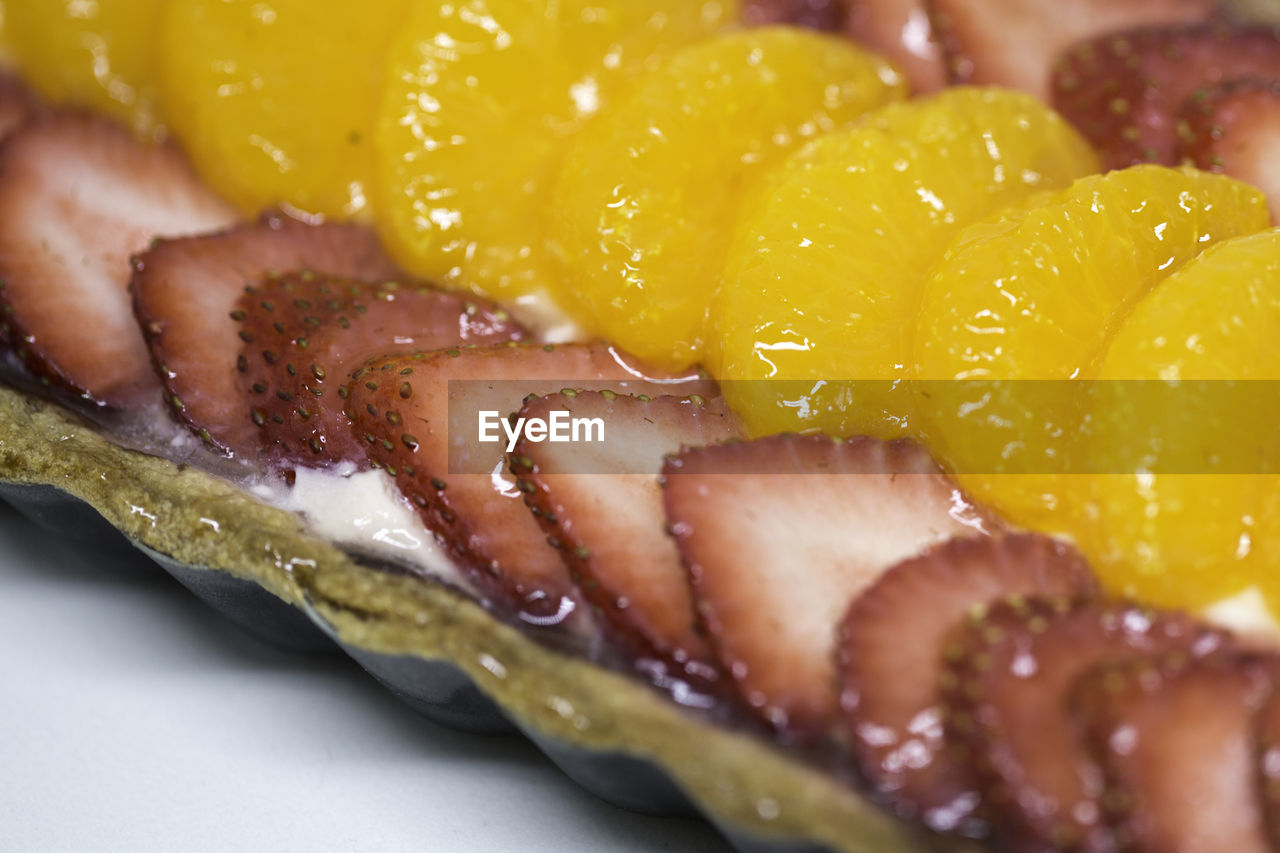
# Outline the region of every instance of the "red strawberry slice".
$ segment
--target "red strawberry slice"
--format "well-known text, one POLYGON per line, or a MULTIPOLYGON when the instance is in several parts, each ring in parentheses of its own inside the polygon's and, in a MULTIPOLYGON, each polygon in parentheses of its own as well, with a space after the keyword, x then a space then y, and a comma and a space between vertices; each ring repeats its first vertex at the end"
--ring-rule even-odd
POLYGON ((1184 130, 1180 133, 1182 157, 1202 169, 1224 173, 1257 186, 1267 194, 1274 220, 1280 221, 1280 80, 1249 79, 1221 85, 1191 99, 1184 107, 1182 117, 1184 130))
MULTIPOLYGON (((45 113, 46 107, 25 85, 20 79, 8 73, 0 71, 0 141, 20 127, 33 121, 45 113)), ((6 314, 0 314, 0 345, 7 347, 11 345, 13 338, 6 314)))
POLYGON ((983 801, 1001 838, 1017 849, 1106 849, 1107 829, 1102 819, 1100 771, 1083 748, 1066 700, 1076 678, 1100 663, 1178 652, 1185 657, 1203 657, 1223 647, 1228 636, 1183 614, 1154 612, 1129 603, 1043 598, 997 604, 959 628, 945 645, 946 666, 941 694, 947 716, 947 734, 964 752, 978 779, 983 801))
POLYGON ((1254 719, 1271 691, 1277 671, 1276 661, 1251 660, 1225 655, 1189 662, 1184 655, 1175 655, 1118 666, 1105 666, 1083 678, 1074 691, 1072 706, 1083 721, 1087 744, 1103 770, 1112 809, 1108 815, 1123 849, 1137 851, 1232 851, 1236 853, 1262 853, 1271 850, 1264 825, 1254 719))
POLYGON ((703 637, 697 632, 688 581, 674 542, 668 537, 659 477, 665 457, 686 447, 713 444, 740 436, 740 425, 720 399, 663 396, 651 399, 596 392, 551 395, 530 400, 519 412, 520 417, 545 419, 560 411, 573 418, 598 419, 605 440, 598 444, 550 443, 521 439, 510 459, 526 499, 553 545, 560 548, 567 567, 586 600, 597 609, 631 658, 652 665, 663 664, 659 677, 671 672, 681 679, 713 680, 718 670, 703 637))
POLYGON ((886 56, 905 72, 916 94, 938 91, 948 82, 940 44, 934 36, 925 0, 749 0, 743 7, 743 20, 750 25, 793 24, 831 32, 843 32, 859 43, 886 56))
POLYGON ((974 811, 979 798, 970 769, 952 761, 947 751, 937 690, 942 670, 941 648, 949 630, 967 614, 986 603, 1015 596, 1087 597, 1097 593, 1096 581, 1083 558, 1066 543, 1033 534, 1014 534, 1006 536, 952 539, 894 567, 854 601, 841 626, 839 652, 846 723, 859 767, 878 795, 903 817, 921 820, 936 831, 982 836, 986 828, 974 811))
POLYGON ((839 30, 845 14, 845 7, 850 0, 745 0, 742 11, 743 21, 752 26, 765 25, 790 24, 828 31, 839 30))
POLYGON ((1258 782, 1260 786, 1260 796, 1266 827, 1273 849, 1280 849, 1280 691, 1274 691, 1259 713, 1255 722, 1256 750, 1258 765, 1258 782))
POLYGON ((460 293, 449 293, 421 284, 390 281, 375 284, 309 272, 267 273, 261 284, 247 286, 230 318, 240 324, 241 357, 237 362, 240 390, 249 403, 248 415, 261 431, 260 440, 270 463, 290 468, 296 465, 319 467, 365 459, 363 446, 351 428, 343 393, 351 372, 375 355, 523 339, 524 330, 493 304, 460 293))
POLYGON ((905 72, 915 94, 926 94, 941 90, 947 83, 947 69, 941 46, 932 27, 926 0, 854 0, 849 5, 844 30, 857 41, 886 56, 905 72))
POLYGON ((0 71, 0 140, 5 137, 22 125, 33 120, 45 111, 45 107, 20 79, 7 72, 0 71))
POLYGON ((132 314, 127 291, 130 253, 143 249, 158 235, 187 234, 225 226, 234 220, 234 212, 199 181, 175 146, 141 144, 122 128, 104 120, 73 113, 55 113, 15 130, 0 149, 0 300, 18 352, 32 372, 55 387, 98 406, 125 410, 159 394, 159 386, 132 314))
POLYGON ((918 444, 858 438, 843 442, 817 435, 777 435, 746 442, 684 451, 664 465, 664 496, 671 529, 692 582, 696 607, 723 669, 730 674, 744 703, 785 738, 813 742, 837 732, 839 705, 835 659, 836 628, 851 600, 894 564, 952 536, 979 535, 990 528, 991 519, 971 505, 918 444))
POLYGON ((162 240, 134 259, 132 290, 136 314, 165 387, 165 395, 174 415, 219 451, 255 459, 261 445, 260 431, 251 419, 236 370, 243 343, 238 322, 231 317, 247 286, 258 285, 267 271, 310 270, 338 276, 374 281, 395 278, 399 273, 368 228, 346 224, 311 224, 273 213, 256 224, 241 225, 222 232, 181 239, 162 240))
POLYGON ((1247 77, 1280 78, 1280 34, 1271 28, 1204 25, 1192 27, 1141 29, 1099 37, 1076 46, 1058 62, 1053 73, 1052 102, 1101 152, 1105 168, 1116 169, 1145 162, 1175 165, 1179 162, 1179 117, 1192 97, 1224 82, 1247 77))
POLYGON ((565 388, 657 395, 665 393, 714 395, 714 385, 702 379, 664 375, 627 364, 611 347, 587 345, 549 346, 502 344, 376 359, 353 373, 348 410, 373 462, 389 471, 428 526, 450 544, 453 554, 489 602, 532 625, 560 625, 578 609, 579 601, 559 552, 553 548, 526 505, 505 461, 508 441, 499 422, 520 408, 527 395, 553 393, 565 388), (481 417, 494 441, 481 441, 481 417))
POLYGON ((1204 21, 1217 11, 1218 0, 1072 0, 930 0, 934 23, 946 56, 952 82, 999 85, 1021 89, 1047 101, 1050 93, 1050 71, 1055 60, 1075 43, 1098 36, 1101 43, 1110 33, 1147 26, 1168 26, 1204 21))

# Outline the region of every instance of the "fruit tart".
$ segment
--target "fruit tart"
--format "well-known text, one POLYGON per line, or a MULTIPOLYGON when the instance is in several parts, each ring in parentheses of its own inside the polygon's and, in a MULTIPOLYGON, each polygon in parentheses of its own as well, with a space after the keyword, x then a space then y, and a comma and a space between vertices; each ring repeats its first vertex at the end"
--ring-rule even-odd
POLYGON ((571 776, 607 799, 639 810, 701 812, 743 850, 1274 850, 1275 838, 1280 502, 1274 379, 1280 378, 1280 182, 1270 158, 1280 126, 1280 10, 1207 0, 1050 3, 1043 0, 481 0, 377 5, 206 0, 53 4, 8 0, 2 35, 12 67, 0 86, 0 447, 6 498, 55 522, 101 520, 252 632, 295 647, 335 643, 423 714, 467 730, 521 730, 571 776))

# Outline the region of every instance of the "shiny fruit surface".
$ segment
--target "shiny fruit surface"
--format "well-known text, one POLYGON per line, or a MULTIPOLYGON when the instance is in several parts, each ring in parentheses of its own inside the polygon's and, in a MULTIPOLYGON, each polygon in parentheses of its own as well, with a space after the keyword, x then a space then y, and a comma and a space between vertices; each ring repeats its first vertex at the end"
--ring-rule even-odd
POLYGON ((166 120, 180 138, 202 175, 248 215, 283 202, 310 213, 342 218, 361 214, 366 210, 373 165, 371 128, 383 79, 384 55, 393 33, 400 31, 411 4, 406 0, 356 4, 333 0, 186 0, 170 4, 161 36, 161 103, 166 120))
POLYGON ((655 68, 670 52, 718 31, 737 17, 737 0, 566 0, 550 3, 527 0, 470 0, 461 3, 420 3, 392 44, 377 128, 378 222, 389 247, 405 267, 422 276, 512 300, 545 290, 557 274, 545 251, 544 226, 551 216, 549 195, 569 140, 637 74, 655 68))
POLYGON ((720 282, 733 219, 756 177, 810 139, 848 123, 867 111, 905 96, 904 78, 885 61, 838 38, 779 26, 734 32, 685 49, 637 81, 627 96, 608 108, 575 139, 563 165, 551 208, 552 238, 566 269, 557 294, 590 330, 651 361, 673 367, 699 360, 704 346, 707 307, 720 282))
POLYGON ((1140 300, 1166 277, 1214 243, 1263 230, 1270 224, 1264 197, 1253 187, 1220 175, 1154 166, 1140 166, 1083 179, 1036 204, 1007 209, 962 231, 933 270, 923 290, 914 346, 917 377, 929 391, 927 400, 917 393, 917 410, 926 442, 976 495, 1019 523, 1043 530, 1064 524, 1088 502, 1075 477, 1090 466, 1079 458, 1087 384, 1073 381, 1096 378, 1111 339, 1140 300))
POLYGON ((1275 613, 1280 613, 1280 583, 1275 580, 1280 529, 1273 526, 1268 508, 1280 488, 1280 445, 1276 442, 1280 410, 1280 228, 1221 242, 1168 277, 1140 300, 1113 338, 1100 364, 1087 441, 1092 464, 1103 474, 1092 478, 1090 520, 1074 533, 1107 585, 1117 591, 1163 605, 1195 608, 1253 586, 1259 588, 1275 613))
POLYGON ((711 313, 713 330, 706 361, 745 424, 756 434, 813 429, 836 435, 871 434, 890 438, 909 432, 910 394, 892 383, 912 377, 911 334, 927 272, 960 229, 996 209, 1040 191, 1061 188, 1098 168, 1094 153, 1076 131, 1031 96, 1000 89, 954 88, 934 97, 891 104, 868 114, 853 127, 822 136, 766 175, 755 203, 742 208, 729 248, 725 275, 711 313))
POLYGON ((51 102, 76 104, 111 115, 145 134, 156 126, 157 44, 160 18, 169 0, 31 0, 6 3, 1 11, 5 52, 13 55, 21 67, 28 83, 51 102))

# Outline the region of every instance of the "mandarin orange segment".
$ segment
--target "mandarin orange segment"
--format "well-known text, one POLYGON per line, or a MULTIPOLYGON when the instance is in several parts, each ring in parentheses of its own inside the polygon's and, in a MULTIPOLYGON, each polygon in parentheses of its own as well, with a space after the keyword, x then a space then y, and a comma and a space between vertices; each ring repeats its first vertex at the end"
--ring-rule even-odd
POLYGON ((1088 506, 1079 442, 1083 386, 1066 380, 1095 378, 1110 338, 1142 296, 1181 265, 1218 241, 1263 230, 1269 223, 1265 200, 1258 190, 1220 175, 1154 166, 1141 166, 1083 179, 1038 204, 1007 209, 962 231, 932 272, 923 289, 914 345, 915 367, 929 396, 917 395, 919 425, 929 445, 976 494, 1019 523, 1051 531, 1088 506))
POLYGON ((308 212, 335 217, 350 217, 366 210, 373 167, 371 127, 382 82, 383 57, 392 34, 402 28, 410 0, 357 4, 334 0, 185 0, 171 4, 164 23, 161 45, 161 98, 165 117, 181 139, 202 175, 247 214, 283 202, 308 212))
POLYGON ((1038 191, 1064 187, 1097 168, 1096 156, 1076 131, 1031 96, 998 89, 956 88, 931 98, 890 105, 869 113, 855 128, 829 133, 787 159, 764 179, 756 203, 741 210, 729 249, 724 281, 712 308, 708 366, 725 384, 726 396, 754 434, 815 428, 833 435, 871 434, 888 439, 909 432, 909 394, 891 383, 911 376, 910 338, 920 290, 930 267, 960 228, 997 208, 1038 191))
POLYGON ((1109 473, 1092 479, 1093 520, 1072 531, 1111 589, 1162 605, 1197 608, 1256 585, 1280 613, 1280 582, 1276 581, 1278 530, 1262 517, 1270 496, 1280 491, 1276 428, 1280 417, 1280 230, 1274 229, 1220 243, 1164 280, 1139 302, 1114 337, 1099 367, 1103 398, 1091 408, 1088 448, 1093 465, 1103 472, 1134 469, 1134 473, 1109 473))
POLYGON ((470 0, 451 4, 422 3, 391 46, 387 83, 377 125, 378 225, 398 261, 417 274, 509 299, 543 291, 556 274, 544 250, 543 227, 550 215, 550 191, 568 140, 637 73, 653 68, 671 51, 715 32, 737 17, 737 0, 566 0, 551 4, 519 0, 470 0))
POLYGON ((788 28, 760 28, 722 36, 684 50, 636 82, 628 96, 607 109, 574 140, 563 166, 551 208, 553 240, 567 271, 555 295, 573 307, 586 327, 648 360, 670 366, 687 365, 701 356, 707 307, 722 274, 732 220, 753 179, 806 141, 849 122, 868 110, 905 96, 904 78, 883 60, 841 39, 788 28))
POLYGON ((32 0, 6 3, 0 10, 0 18, 3 22, 3 54, 13 54, 29 84, 50 101, 80 105, 109 114, 145 134, 154 129, 156 104, 158 20, 169 0, 32 0))

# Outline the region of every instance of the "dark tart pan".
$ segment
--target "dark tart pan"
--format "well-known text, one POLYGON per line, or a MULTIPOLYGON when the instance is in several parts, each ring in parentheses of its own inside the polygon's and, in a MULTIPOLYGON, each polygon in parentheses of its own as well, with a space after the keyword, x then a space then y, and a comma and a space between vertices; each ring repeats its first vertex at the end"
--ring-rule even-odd
POLYGON ((339 646, 391 691, 433 721, 472 732, 523 732, 572 779, 606 801, 640 812, 662 815, 700 814, 717 826, 738 849, 752 853, 912 853, 923 850, 981 850, 974 844, 941 840, 882 812, 852 787, 753 735, 715 724, 632 678, 545 647, 446 586, 371 568, 304 534, 294 515, 260 505, 223 480, 160 459, 116 447, 50 403, 0 387, 0 497, 52 533, 94 555, 108 570, 143 571, 155 563, 248 632, 275 645, 309 652, 339 646))

